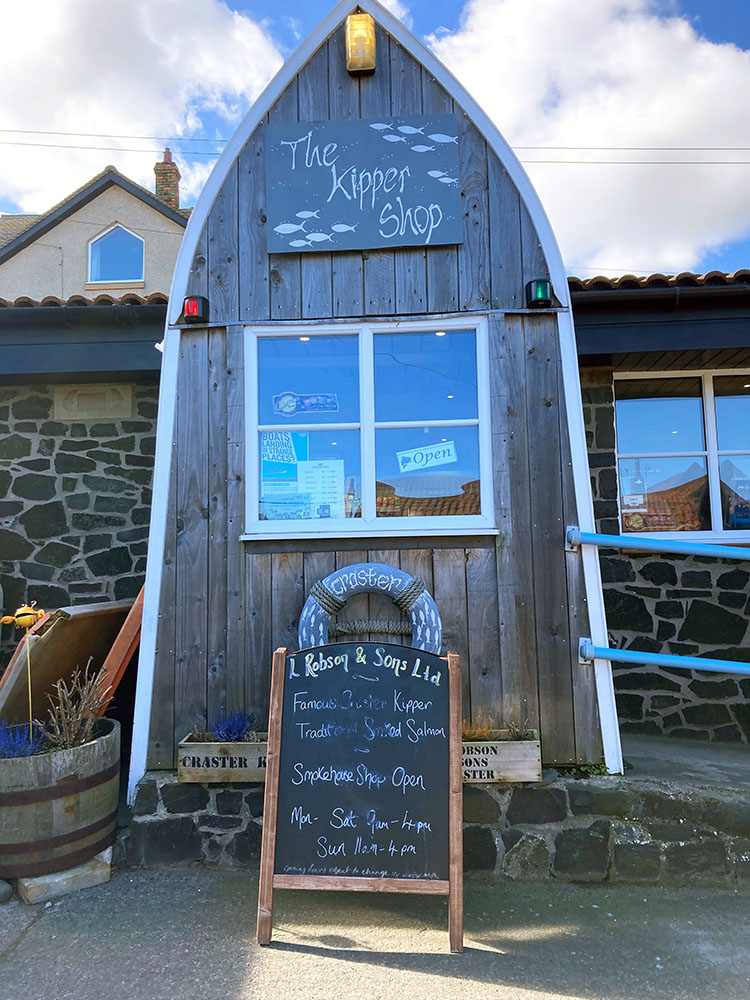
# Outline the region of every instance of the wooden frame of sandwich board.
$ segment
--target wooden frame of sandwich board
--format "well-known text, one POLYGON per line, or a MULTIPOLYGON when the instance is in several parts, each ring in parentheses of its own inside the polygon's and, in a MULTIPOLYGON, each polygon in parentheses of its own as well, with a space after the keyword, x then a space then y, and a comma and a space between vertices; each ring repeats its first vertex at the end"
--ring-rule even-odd
POLYGON ((461 721, 461 666, 459 654, 450 652, 446 655, 449 679, 449 773, 446 778, 449 783, 449 879, 445 880, 288 875, 274 874, 275 865, 284 683, 287 648, 278 648, 273 654, 269 718, 269 735, 264 803, 257 924, 257 940, 260 945, 270 945, 273 929, 274 889, 296 889, 401 893, 433 895, 447 895, 449 899, 449 940, 451 953, 461 953, 463 949, 463 840, 462 809, 463 803, 461 721))

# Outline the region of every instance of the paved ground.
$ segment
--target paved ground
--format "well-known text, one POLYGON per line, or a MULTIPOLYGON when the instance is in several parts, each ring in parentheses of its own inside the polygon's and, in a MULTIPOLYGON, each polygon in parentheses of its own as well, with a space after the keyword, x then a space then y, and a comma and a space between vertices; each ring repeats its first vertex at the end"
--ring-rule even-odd
POLYGON ((626 776, 642 778, 647 777, 674 782, 680 785, 694 785, 702 787, 750 790, 750 747, 746 744, 735 744, 632 735, 622 735, 623 757, 632 765, 632 769, 625 772, 626 776))
POLYGON ((27 907, 16 902, 0 906, 0 998, 39 1000, 224 1000, 348 998, 421 1000, 479 998, 503 1000, 658 1000, 746 1000, 750 994, 750 957, 747 946, 747 895, 718 891, 579 888, 553 885, 485 885, 467 882, 465 953, 455 956, 448 954, 445 901, 439 899, 332 893, 290 892, 277 894, 275 942, 262 950, 254 942, 257 883, 252 876, 233 872, 200 869, 164 872, 122 872, 108 885, 81 891, 48 906, 27 907))

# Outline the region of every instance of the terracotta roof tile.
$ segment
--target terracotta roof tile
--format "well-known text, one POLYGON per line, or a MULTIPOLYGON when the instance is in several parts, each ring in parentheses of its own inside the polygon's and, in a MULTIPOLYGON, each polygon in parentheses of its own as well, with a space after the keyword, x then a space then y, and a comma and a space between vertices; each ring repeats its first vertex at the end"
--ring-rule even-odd
POLYGON ((715 287, 750 286, 750 269, 741 269, 731 273, 713 271, 702 274, 685 272, 675 275, 653 274, 641 277, 632 274, 616 277, 597 276, 584 279, 574 276, 568 276, 568 284, 571 292, 653 288, 691 287, 715 287))
POLYGON ((168 300, 168 293, 155 292, 144 297, 130 292, 120 297, 114 297, 103 293, 91 299, 79 294, 75 294, 66 300, 53 296, 47 296, 40 301, 24 296, 19 297, 11 301, 0 297, 0 309, 7 308, 51 307, 72 306, 81 307, 115 305, 166 305, 168 300))

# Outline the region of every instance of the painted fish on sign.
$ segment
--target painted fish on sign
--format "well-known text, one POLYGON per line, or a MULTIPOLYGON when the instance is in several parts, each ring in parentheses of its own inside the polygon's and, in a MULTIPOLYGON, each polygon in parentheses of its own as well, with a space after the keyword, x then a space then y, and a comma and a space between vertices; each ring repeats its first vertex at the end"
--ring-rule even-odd
POLYGON ((267 240, 269 253, 302 253, 387 247, 456 244, 464 240, 458 179, 458 118, 452 114, 385 118, 379 121, 357 120, 270 125, 266 130, 267 158, 267 240))

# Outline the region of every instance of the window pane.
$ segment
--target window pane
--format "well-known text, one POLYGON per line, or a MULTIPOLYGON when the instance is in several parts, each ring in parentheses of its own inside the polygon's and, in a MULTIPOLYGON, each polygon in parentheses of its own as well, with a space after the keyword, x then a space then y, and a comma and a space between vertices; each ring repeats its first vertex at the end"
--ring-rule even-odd
POLYGON ((298 520, 361 517, 361 492, 359 431, 260 432, 259 450, 260 458, 260 520, 298 520))
POLYGON ((376 509, 378 517, 472 515, 480 513, 478 432, 476 427, 380 429, 376 431, 376 509))
POLYGON ((671 458, 656 458, 627 459, 619 461, 622 532, 710 530, 711 526, 706 461, 701 458, 671 458))
POLYGON ((750 457, 738 456, 728 456, 720 459, 720 482, 723 524, 724 528, 730 530, 750 530, 750 457))
POLYGON ((382 421, 453 419, 472 419, 477 417, 477 381, 475 331, 436 331, 424 333, 398 333, 378 334, 374 335, 375 373, 375 420, 382 421))
POLYGON ((120 281, 143 280, 143 244, 142 240, 118 226, 91 244, 90 253, 90 281, 120 281))
POLYGON ((617 437, 617 446, 620 454, 634 454, 670 452, 701 451, 705 449, 702 410, 701 385, 699 378, 616 380, 615 385, 617 437))
POLYGON ((299 423, 351 423, 359 421, 359 393, 358 340, 356 336, 312 336, 303 338, 258 338, 259 375, 259 420, 260 424, 299 423))
POLYGON ((734 376, 722 376, 714 378, 714 387, 719 450, 750 451, 750 375, 734 376))

